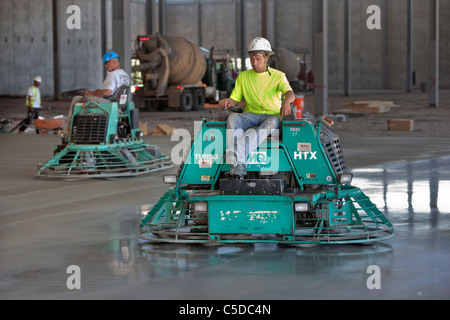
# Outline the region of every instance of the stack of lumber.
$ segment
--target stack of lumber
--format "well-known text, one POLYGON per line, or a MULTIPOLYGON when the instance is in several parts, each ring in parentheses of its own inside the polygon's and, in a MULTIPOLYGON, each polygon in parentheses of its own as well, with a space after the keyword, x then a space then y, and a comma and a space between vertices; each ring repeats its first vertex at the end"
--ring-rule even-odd
POLYGON ((414 129, 414 120, 410 119, 392 119, 388 120, 388 130, 391 131, 413 131, 414 129))
POLYGON ((340 110, 341 112, 354 113, 385 113, 389 112, 391 107, 395 107, 396 106, 393 101, 370 100, 366 101, 358 101, 350 103, 345 104, 346 110, 340 110))
POLYGON ((155 128, 148 133, 151 135, 171 135, 176 128, 167 124, 160 124, 155 128))

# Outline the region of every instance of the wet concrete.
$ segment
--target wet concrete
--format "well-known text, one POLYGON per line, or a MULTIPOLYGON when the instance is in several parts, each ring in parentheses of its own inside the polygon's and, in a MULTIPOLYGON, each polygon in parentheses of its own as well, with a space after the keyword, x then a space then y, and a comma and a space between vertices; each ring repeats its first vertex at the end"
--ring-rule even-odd
MULTIPOLYGON (((176 172, 178 167, 144 176, 103 180, 59 181, 34 179, 35 166, 51 157, 53 147, 59 143, 59 138, 51 135, 0 135, 0 299, 375 299, 450 299, 450 260, 449 256, 450 238, 450 142, 446 139, 404 138, 355 138, 342 140, 347 161, 355 176, 353 184, 360 187, 394 224, 395 234, 393 238, 376 244, 303 247, 281 247, 274 245, 229 246, 219 247, 168 245, 138 246, 136 236, 137 226, 145 214, 166 190, 161 178, 165 172, 176 172), (67 281, 70 276, 66 269, 73 264, 80 267, 81 289, 68 290, 67 281), (373 265, 379 266, 381 289, 368 289, 367 282, 371 275, 367 268, 373 265)), ((152 143, 159 145, 164 153, 169 154, 175 143, 168 137, 145 137, 152 143)))

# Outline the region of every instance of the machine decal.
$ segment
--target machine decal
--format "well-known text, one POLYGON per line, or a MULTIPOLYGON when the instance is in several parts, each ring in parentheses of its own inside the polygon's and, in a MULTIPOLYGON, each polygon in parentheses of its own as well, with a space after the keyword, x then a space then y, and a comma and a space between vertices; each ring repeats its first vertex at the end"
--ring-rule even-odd
POLYGON ((297 143, 297 151, 304 152, 311 151, 311 143, 306 143, 300 142, 302 143, 297 143))
POLYGON ((125 104, 127 100, 127 95, 123 94, 120 96, 119 104, 125 104))
POLYGON ((247 165, 248 164, 267 164, 267 156, 266 152, 251 152, 248 157, 247 165))
POLYGON ((272 222, 272 221, 277 219, 277 217, 278 211, 251 211, 247 213, 250 221, 254 220, 258 220, 262 223, 272 222))
POLYGON ((238 215, 245 214, 248 220, 251 221, 258 221, 263 224, 267 223, 272 222, 277 219, 277 215, 280 211, 261 210, 244 212, 240 210, 236 210, 232 211, 229 210, 225 211, 220 211, 221 221, 228 220, 235 220, 237 216, 238 215))
POLYGON ((212 160, 206 159, 208 160, 199 160, 199 168, 211 168, 212 166, 212 160))
POLYGON ((202 175, 201 177, 201 181, 206 182, 210 181, 210 179, 211 179, 209 175, 202 175))
POLYGON ((294 160, 317 160, 316 153, 317 155, 317 151, 307 151, 299 152, 301 151, 298 151, 294 152, 294 160))
POLYGON ((217 160, 219 156, 217 155, 219 154, 194 154, 194 159, 197 160, 217 160))

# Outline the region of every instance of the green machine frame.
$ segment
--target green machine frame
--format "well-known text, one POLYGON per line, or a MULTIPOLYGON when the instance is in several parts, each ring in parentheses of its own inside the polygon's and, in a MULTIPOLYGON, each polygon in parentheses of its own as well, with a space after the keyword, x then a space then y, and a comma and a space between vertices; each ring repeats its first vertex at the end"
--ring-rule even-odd
POLYGON ((229 166, 225 161, 226 131, 226 122, 204 120, 191 148, 175 177, 168 175, 164 178, 173 184, 141 222, 138 235, 143 241, 174 243, 252 243, 263 242, 293 245, 298 244, 327 244, 364 243, 387 239, 393 236, 394 229, 391 223, 360 189, 350 184, 352 175, 347 168, 338 137, 318 119, 307 113, 305 120, 284 121, 277 135, 273 134, 255 151, 248 155, 247 176, 243 179, 236 179, 228 176, 229 166))
POLYGON ((143 140, 139 128, 139 112, 132 101, 124 103, 122 108, 118 102, 97 103, 91 102, 75 104, 71 121, 69 137, 63 138, 63 144, 56 146, 54 152, 54 156, 46 162, 38 166, 37 176, 45 178, 81 179, 88 178, 103 178, 138 175, 165 169, 174 166, 169 158, 161 154, 158 146, 146 144, 143 140))

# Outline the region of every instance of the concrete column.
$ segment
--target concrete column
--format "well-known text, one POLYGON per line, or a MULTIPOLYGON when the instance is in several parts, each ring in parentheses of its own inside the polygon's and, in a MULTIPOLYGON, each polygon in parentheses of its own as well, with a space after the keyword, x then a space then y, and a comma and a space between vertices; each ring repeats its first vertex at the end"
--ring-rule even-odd
POLYGON ((239 42, 238 21, 238 0, 233 0, 233 18, 234 16, 233 23, 234 43, 234 57, 236 65, 235 65, 237 69, 237 60, 239 55, 238 50, 239 46, 239 42))
POLYGON ((267 0, 261 0, 261 28, 262 32, 261 33, 262 37, 267 39, 268 38, 267 33, 267 0))
POLYGON ((413 88, 413 50, 412 52, 413 44, 413 20, 412 16, 413 8, 413 0, 408 0, 407 5, 407 61, 406 90, 409 92, 411 92, 413 88))
POLYGON ((155 7, 155 0, 146 0, 146 33, 149 34, 154 34, 156 29, 154 25, 154 21, 155 21, 154 17, 155 7))
POLYGON ((200 0, 196 0, 195 4, 196 8, 197 26, 197 37, 198 45, 200 46, 202 45, 202 41, 201 24, 201 20, 202 22, 201 15, 201 7, 200 0))
POLYGON ((57 0, 52 0, 52 8, 53 40, 53 72, 54 86, 54 90, 53 95, 55 100, 59 100, 61 95, 60 88, 59 62, 58 39, 58 19, 57 0))
POLYGON ((130 0, 113 0, 112 11, 112 29, 113 49, 121 58, 120 62, 122 69, 130 75, 131 75, 131 43, 130 4, 130 0))
POLYGON ((241 14, 241 64, 242 66, 241 71, 242 71, 246 70, 245 61, 247 57, 247 45, 246 28, 245 5, 245 1, 241 0, 240 4, 241 14))
POLYGON ((267 24, 266 28, 267 34, 267 38, 273 47, 277 47, 277 40, 275 37, 275 0, 268 0, 267 4, 266 13, 266 24, 267 24))
MULTIPOLYGON (((100 7, 101 13, 101 35, 102 33, 101 42, 101 51, 103 55, 107 50, 108 52, 108 35, 111 31, 108 27, 108 16, 107 12, 108 8, 107 0, 102 0, 101 3, 101 9, 100 7)), ((106 68, 102 68, 103 72, 103 78, 105 78, 107 74, 107 72, 106 68)))
POLYGON ((351 25, 350 20, 351 14, 350 16, 351 8, 351 0, 345 0, 344 15, 344 94, 348 96, 351 94, 351 25))
POLYGON ((166 33, 166 4, 165 0, 159 0, 158 8, 159 22, 159 32, 161 35, 165 35, 166 33))
POLYGON ((430 33, 429 44, 429 62, 428 81, 429 85, 428 92, 429 96, 428 97, 429 107, 437 107, 439 104, 439 0, 429 0, 430 9, 429 14, 430 14, 429 21, 430 25, 429 26, 430 33))
POLYGON ((275 6, 274 1, 266 0, 261 0, 261 36, 267 39, 271 44, 272 48, 276 48, 277 46, 274 29, 275 22, 275 6))
POLYGON ((315 111, 316 115, 328 114, 328 58, 327 60, 328 52, 328 48, 327 44, 328 40, 328 34, 327 27, 328 29, 327 14, 328 0, 315 0, 313 6, 313 10, 314 26, 313 30, 314 38, 314 50, 313 54, 314 58, 314 73, 315 81, 314 85, 315 107, 315 111))
POLYGON ((387 41, 388 37, 387 22, 387 0, 383 0, 383 2, 381 8, 381 15, 382 43, 382 68, 383 66, 382 75, 382 85, 383 89, 387 89, 387 77, 388 73, 387 66, 387 41))

